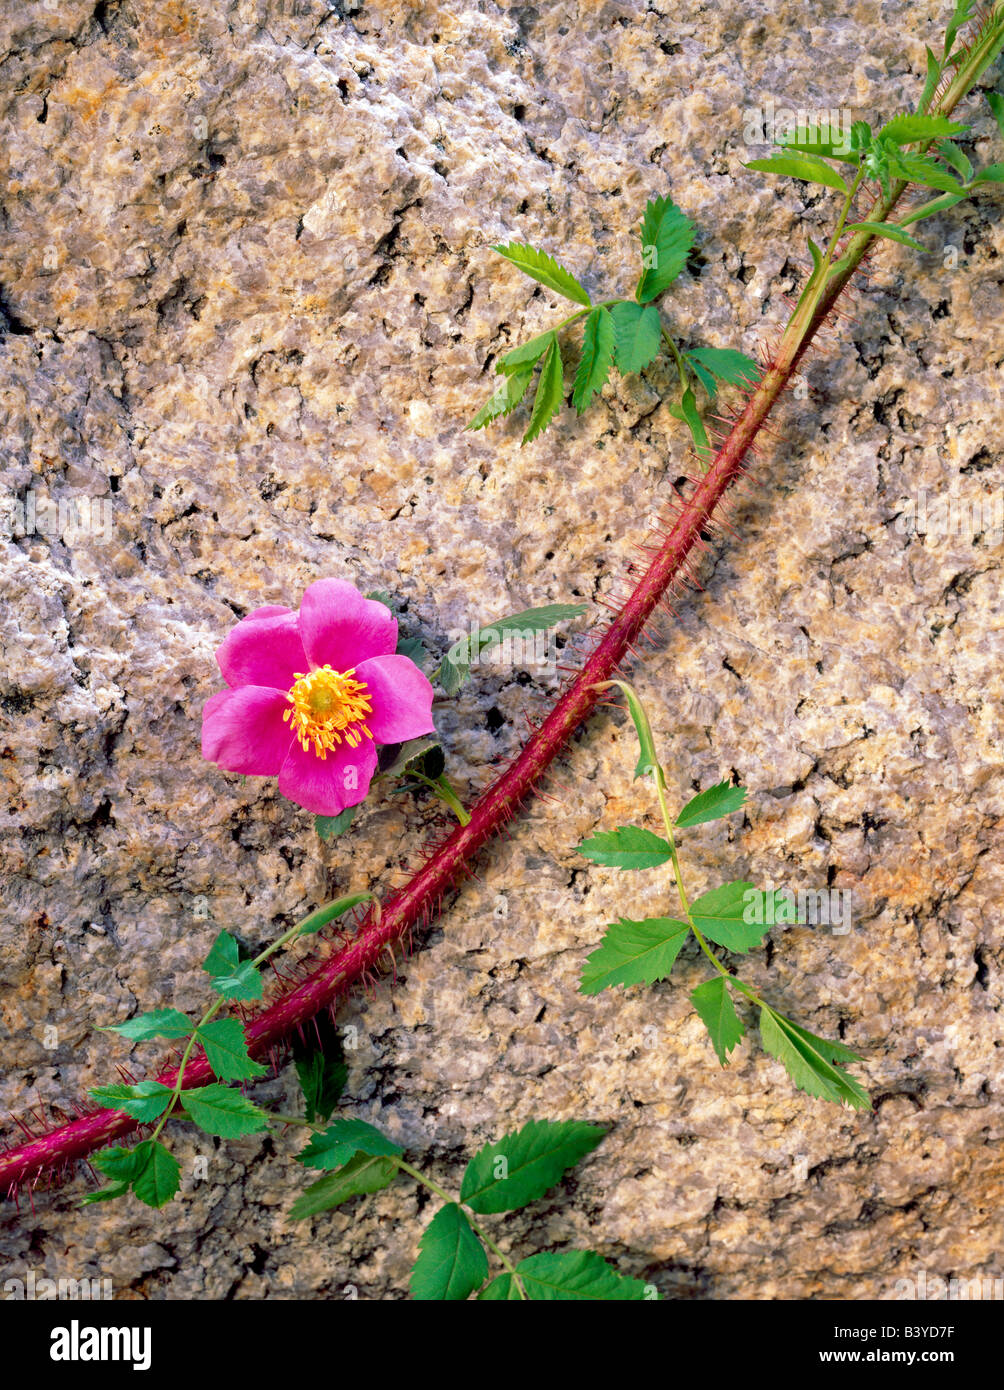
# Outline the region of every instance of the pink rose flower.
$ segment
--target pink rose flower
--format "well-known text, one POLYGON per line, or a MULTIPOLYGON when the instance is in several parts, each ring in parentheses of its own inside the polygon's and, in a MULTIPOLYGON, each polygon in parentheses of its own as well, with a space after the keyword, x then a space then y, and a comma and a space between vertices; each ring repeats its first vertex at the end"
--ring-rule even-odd
POLYGON ((431 715, 432 685, 410 658, 395 654, 398 623, 385 605, 364 598, 349 581, 325 578, 307 587, 298 613, 280 606, 260 607, 238 623, 215 653, 228 689, 210 697, 203 709, 202 751, 205 759, 228 771, 254 776, 276 776, 282 796, 316 814, 334 816, 364 800, 377 767, 376 744, 400 743, 435 731, 431 715))

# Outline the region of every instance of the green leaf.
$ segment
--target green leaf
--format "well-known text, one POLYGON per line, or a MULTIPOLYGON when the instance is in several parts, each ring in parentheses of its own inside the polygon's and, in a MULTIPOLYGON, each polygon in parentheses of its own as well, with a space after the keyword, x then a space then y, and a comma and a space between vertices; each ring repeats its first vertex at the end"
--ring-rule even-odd
POLYGON ((688 425, 698 454, 702 458, 711 453, 709 439, 698 410, 693 390, 688 387, 684 392, 679 406, 668 403, 670 413, 688 425))
POLYGON ((264 993, 264 983, 261 973, 251 960, 241 962, 230 974, 211 977, 210 986, 226 1000, 239 1001, 261 1000, 264 993))
POLYGON ((649 984, 669 976, 675 961, 690 932, 689 924, 674 919, 652 918, 639 921, 621 918, 608 927, 598 949, 590 954, 583 968, 579 991, 585 995, 593 995, 604 989, 619 985, 649 984))
POLYGON ((305 1105, 305 1117, 310 1124, 318 1120, 328 1121, 345 1087, 347 1079, 347 1068, 339 1032, 326 1014, 315 1019, 309 1032, 302 1038, 294 1038, 293 1047, 294 1062, 305 1105))
POLYGON ((472 662, 484 649, 497 641, 501 633, 512 631, 531 634, 548 630, 562 621, 580 616, 587 611, 587 605, 550 604, 494 620, 483 628, 479 628, 472 634, 459 639, 449 650, 441 665, 438 678, 445 692, 450 695, 457 693, 469 675, 472 662))
POLYGON ((889 138, 899 146, 946 137, 965 131, 967 127, 963 124, 956 123, 943 116, 905 114, 894 118, 884 125, 878 133, 877 139, 889 138))
POLYGON ((412 1270, 410 1286, 413 1299, 425 1301, 464 1301, 485 1282, 489 1272, 488 1261, 483 1247, 471 1228, 469 1219, 458 1204, 450 1202, 438 1211, 422 1236, 419 1255, 412 1270))
POLYGON ((167 1108, 173 1094, 173 1088, 151 1080, 140 1082, 134 1085, 116 1084, 91 1089, 89 1095, 100 1104, 126 1114, 144 1123, 157 1119, 167 1108))
POLYGON ((918 104, 918 114, 924 113, 930 103, 941 77, 942 66, 930 47, 926 47, 926 80, 918 104))
POLYGON ((859 153, 851 143, 850 147, 843 136, 838 140, 831 138, 829 127, 825 126, 818 130, 807 129, 803 137, 795 136, 773 142, 782 150, 787 151, 802 152, 827 159, 833 159, 856 164, 859 159, 859 153), (826 129, 826 136, 822 136, 822 129, 826 129))
POLYGON ((997 163, 980 170, 975 176, 974 182, 977 184, 985 182, 993 182, 997 183, 1004 182, 1004 163, 997 163))
POLYGON ((946 29, 944 52, 943 57, 947 59, 952 51, 955 39, 961 27, 973 16, 978 0, 956 0, 955 9, 946 29))
MULTIPOLYGON (((646 1299, 648 1286, 640 1281, 621 1275, 599 1255, 591 1251, 540 1252, 519 1262, 516 1269, 528 1299, 535 1301, 642 1301, 646 1299)), ((518 1301, 520 1296, 512 1275, 507 1272, 494 1280, 479 1296, 479 1301, 518 1301)))
POLYGON ((627 682, 618 680, 603 683, 608 686, 617 686, 625 696, 630 714, 639 740, 639 758, 634 771, 634 779, 652 772, 661 773, 661 766, 658 760, 653 733, 644 707, 634 688, 627 682))
POLYGON ((724 976, 716 977, 691 991, 690 998, 709 1033, 722 1067, 728 1066, 728 1055, 738 1044, 746 1032, 736 1012, 724 976))
POLYGON ((973 178, 973 165, 965 153, 959 146, 948 140, 938 142, 937 148, 940 155, 958 172, 966 184, 973 178))
POLYGON ((685 265, 694 241, 696 230, 694 223, 678 208, 668 196, 660 196, 649 200, 641 224, 642 259, 644 268, 637 286, 636 298, 639 303, 645 304, 657 297, 675 280, 685 265))
POLYGON ((315 828, 322 841, 326 841, 345 832, 349 827, 359 807, 358 805, 347 808, 337 816, 327 816, 319 815, 315 816, 315 828))
POLYGON ((535 364, 531 362, 524 365, 505 377, 494 393, 476 414, 466 427, 471 432, 482 428, 495 419, 506 416, 516 408, 525 395, 535 370, 535 364))
POLYGON ((313 1135, 308 1144, 297 1156, 297 1161, 307 1167, 323 1169, 336 1169, 345 1164, 357 1154, 392 1157, 403 1154, 403 1149, 392 1141, 373 1126, 360 1120, 346 1118, 337 1120, 322 1133, 313 1135))
POLYGON ((469 1162, 462 1181, 460 1200, 480 1215, 519 1209, 541 1197, 602 1140, 606 1131, 601 1126, 575 1121, 531 1121, 520 1129, 481 1149, 469 1162))
POLYGON ((804 181, 818 183, 845 193, 849 190, 842 176, 821 158, 807 153, 802 154, 774 154, 767 158, 750 161, 744 167, 753 170, 791 177, 804 181))
POLYGON ((761 371, 757 363, 743 353, 736 350, 728 349, 699 348, 691 350, 684 355, 691 364, 699 363, 720 380, 728 384, 741 386, 754 384, 760 379, 761 371))
POLYGON ((954 206, 965 199, 963 195, 946 194, 938 198, 926 203, 910 212, 902 218, 900 226, 906 226, 933 215, 943 210, 954 206))
POLYGON ((911 154, 900 151, 890 161, 891 170, 896 177, 918 184, 935 188, 941 191, 957 194, 963 190, 957 178, 928 156, 917 154, 911 154))
POLYGON ((531 278, 572 301, 585 306, 591 306, 589 295, 578 281, 549 255, 526 244, 512 242, 507 245, 493 245, 493 249, 520 269, 531 278))
POLYGON ((237 940, 224 929, 219 933, 202 965, 202 969, 213 976, 227 976, 240 962, 240 949, 237 940))
POLYGON ((717 385, 715 379, 703 366, 699 361, 694 359, 690 353, 684 353, 684 357, 687 362, 710 398, 713 400, 717 392, 717 385))
POLYGON ((188 1017, 176 1009, 167 1008, 147 1012, 137 1016, 124 1023, 106 1026, 99 1031, 113 1031, 133 1041, 144 1041, 159 1037, 174 1039, 188 1036, 192 1031, 194 1025, 188 1017))
POLYGON ((609 312, 614 323, 615 359, 618 370, 623 375, 639 372, 649 365, 658 354, 661 342, 661 322, 657 308, 650 304, 644 305, 626 301, 614 303, 609 312))
MULTIPOLYGON (((396 655, 403 655, 421 669, 428 658, 428 653, 421 639, 417 637, 404 637, 399 639, 396 649, 396 655)), ((327 818, 334 820, 339 818, 327 818)))
POLYGON ((614 325, 608 309, 602 306, 598 306, 592 310, 585 323, 582 352, 575 377, 572 401, 577 413, 581 415, 588 406, 593 396, 600 390, 607 380, 613 360, 614 344, 614 325))
POLYGON ((691 904, 691 917, 698 929, 713 941, 731 951, 744 954, 760 943, 767 930, 762 892, 755 898, 753 885, 746 881, 734 881, 702 895, 691 904), (760 921, 747 921, 746 917, 758 916, 760 921))
POLYGON ((1002 138, 1004 138, 1004 96, 996 92, 987 92, 986 97, 998 126, 1002 138))
POLYGON ((172 1199, 178 1190, 180 1183, 180 1165, 167 1148, 158 1141, 143 1141, 133 1150, 136 1160, 136 1168, 132 1181, 132 1189, 136 1197, 150 1207, 159 1209, 172 1199))
POLYGON ((496 369, 508 376, 521 367, 532 366, 538 362, 555 337, 555 330, 549 330, 502 356, 496 369))
POLYGON ((225 1138, 233 1138, 262 1130, 267 1124, 267 1115, 238 1091, 216 1083, 182 1092, 182 1100, 187 1116, 205 1132, 225 1138))
POLYGON ((132 1148, 118 1146, 98 1151, 88 1160, 91 1164, 106 1175, 128 1186, 142 1165, 143 1159, 138 1153, 138 1147, 132 1148))
POLYGON ((845 232, 866 231, 881 236, 921 251, 926 251, 925 247, 914 238, 903 231, 896 224, 882 223, 877 223, 865 221, 848 224, 845 228, 845 232))
POLYGON ((724 781, 701 792, 687 802, 675 821, 675 825, 681 829, 722 818, 740 809, 746 803, 746 793, 744 789, 724 781))
POLYGON ((367 891, 347 895, 327 903, 306 918, 301 925, 297 939, 317 933, 333 920, 344 915, 359 905, 374 898, 373 894, 367 891))
POLYGON ((600 832, 578 846, 577 851, 593 863, 625 870, 656 867, 670 860, 671 850, 667 840, 642 827, 622 826, 613 831, 600 832))
POLYGON ((393 613, 397 612, 397 603, 393 596, 387 591, 382 590, 368 592, 365 597, 369 600, 381 603, 393 613))
POLYGON ((563 368, 559 345, 555 337, 544 356, 528 428, 521 441, 523 445, 537 438, 545 429, 560 409, 563 401, 563 368))
POLYGON ((110 1184, 82 1196, 79 1203, 80 1207, 115 1199, 127 1195, 130 1189, 128 1183, 119 1182, 110 1184))
POLYGON ((222 1081, 244 1080, 266 1074, 267 1068, 251 1059, 242 1025, 237 1019, 230 1018, 212 1021, 201 1026, 196 1033, 196 1040, 203 1048, 212 1071, 222 1081))
POLYGON ((795 1086, 811 1095, 836 1103, 845 1103, 857 1109, 871 1109, 871 1104, 867 1092, 857 1081, 832 1061, 834 1045, 798 1028, 788 1019, 763 1005, 760 1011, 760 1031, 764 1048, 783 1064, 795 1086))
POLYGON ((399 1171, 396 1162, 391 1158, 358 1154, 342 1168, 310 1185, 293 1204, 290 1214, 293 1219, 300 1219, 334 1208, 352 1197, 378 1191, 390 1184, 399 1171))

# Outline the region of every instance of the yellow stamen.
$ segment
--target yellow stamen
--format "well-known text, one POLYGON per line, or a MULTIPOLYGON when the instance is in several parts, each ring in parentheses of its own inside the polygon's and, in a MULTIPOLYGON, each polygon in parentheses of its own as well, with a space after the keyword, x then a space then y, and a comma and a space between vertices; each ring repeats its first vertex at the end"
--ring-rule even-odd
POLYGON ((359 746, 364 736, 373 737, 362 721, 372 712, 366 684, 353 679, 354 669, 340 674, 326 665, 308 673, 295 673, 296 679, 287 696, 292 707, 283 713, 284 721, 290 722, 298 741, 307 752, 313 744, 314 751, 322 760, 344 740, 351 747, 359 746))

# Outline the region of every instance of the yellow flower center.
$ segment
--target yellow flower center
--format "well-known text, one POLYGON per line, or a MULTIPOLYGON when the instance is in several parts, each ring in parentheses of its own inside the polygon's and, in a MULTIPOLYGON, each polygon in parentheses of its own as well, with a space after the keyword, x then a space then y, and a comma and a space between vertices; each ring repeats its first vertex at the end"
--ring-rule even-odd
POLYGON ((372 739, 372 735, 362 722, 372 711, 365 683, 354 680, 354 669, 340 674, 326 665, 308 673, 295 673, 296 679, 287 696, 292 707, 283 713, 283 720, 290 722, 297 739, 306 752, 313 745, 314 751, 322 760, 344 740, 351 747, 359 746, 364 735, 372 739))

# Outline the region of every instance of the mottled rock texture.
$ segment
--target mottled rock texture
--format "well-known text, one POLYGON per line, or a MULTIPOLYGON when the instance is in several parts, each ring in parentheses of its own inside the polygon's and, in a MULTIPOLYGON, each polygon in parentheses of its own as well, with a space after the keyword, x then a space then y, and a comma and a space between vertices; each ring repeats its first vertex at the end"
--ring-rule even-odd
MULTIPOLYGON (((462 426, 491 388, 492 358, 554 320, 560 308, 489 249, 513 236, 554 250, 598 293, 631 292, 634 228, 648 194, 668 190, 701 227, 698 253, 661 309, 683 343, 756 348, 833 214, 827 194, 744 171, 743 111, 763 103, 887 116, 915 97, 927 42, 940 42, 944 4, 633 1, 526 5, 227 0, 10 5, 2 21, 3 501, 95 499, 88 525, 4 538, 0 677, 5 905, 2 927, 2 1107, 71 1101, 130 1055, 93 1026, 158 1004, 196 1010, 206 997, 199 962, 220 926, 261 944, 331 892, 397 883, 434 810, 403 797, 374 800, 346 840, 327 848, 272 783, 227 777, 199 760, 199 707, 219 685, 212 652, 233 618, 333 573, 402 596, 405 629, 440 651, 450 629, 534 604, 608 595, 685 462, 684 429, 659 401, 673 381, 664 366, 611 386, 582 420, 567 411, 538 442, 519 450, 525 415, 473 436, 462 426)), ((753 793, 748 816, 688 835, 685 856, 694 890, 733 876, 853 893, 853 930, 781 929, 742 968, 781 1007, 863 1051, 875 1113, 844 1113, 795 1093, 778 1065, 747 1039, 728 1072, 719 1069, 686 993, 707 971, 688 949, 669 984, 583 999, 577 972, 613 914, 662 910, 668 882, 586 866, 573 848, 586 833, 653 814, 622 715, 601 714, 571 751, 552 802, 534 802, 389 985, 342 1010, 356 1030, 347 1112, 378 1122, 454 1186, 471 1149, 529 1117, 586 1118, 612 1127, 603 1145, 549 1199, 493 1227, 513 1251, 587 1244, 675 1298, 892 1298, 899 1278, 1000 1273, 1001 1165, 1001 529, 909 536, 897 522, 912 499, 999 500, 1004 234, 998 196, 924 225, 928 256, 886 245, 826 355, 808 361, 809 396, 787 399, 725 542, 636 671, 679 796, 733 771, 753 793)), ((133 1204, 77 1210, 87 1174, 18 1215, 5 1208, 0 1270, 111 1277, 121 1298, 401 1297, 427 1208, 407 1182, 306 1224, 287 1218, 301 1179, 294 1136, 212 1144, 175 1125, 185 1196, 160 1214, 133 1204)), ((440 720, 456 781, 468 797, 484 787, 555 689, 535 672, 482 670, 440 720)), ((985 105, 976 125, 985 159, 1001 157, 985 105)), ((259 1092, 277 1101, 294 1093, 290 1068, 259 1092)))

